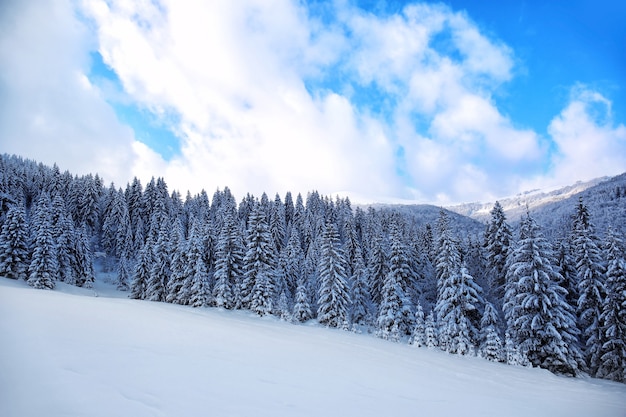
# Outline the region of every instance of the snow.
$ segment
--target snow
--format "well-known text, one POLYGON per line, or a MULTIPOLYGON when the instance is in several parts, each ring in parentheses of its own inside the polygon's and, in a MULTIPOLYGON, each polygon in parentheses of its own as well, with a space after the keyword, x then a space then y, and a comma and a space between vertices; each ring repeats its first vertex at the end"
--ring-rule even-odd
POLYGON ((399 414, 454 416, 568 416, 624 416, 626 412, 626 385, 602 380, 556 376, 544 370, 515 367, 377 339, 371 335, 324 328, 316 324, 294 325, 269 317, 259 318, 248 312, 186 307, 169 304, 127 299, 112 287, 99 281, 89 290, 59 284, 54 291, 32 289, 22 282, 0 277, 0 416, 230 416, 381 416, 399 414))

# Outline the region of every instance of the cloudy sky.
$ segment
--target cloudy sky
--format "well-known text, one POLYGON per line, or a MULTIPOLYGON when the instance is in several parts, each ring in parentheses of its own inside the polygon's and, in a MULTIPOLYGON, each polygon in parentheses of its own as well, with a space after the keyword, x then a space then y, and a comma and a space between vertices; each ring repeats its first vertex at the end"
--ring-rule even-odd
POLYGON ((258 0, 10 0, 0 4, 0 151, 42 161, 79 174, 95 172, 122 187, 136 175, 144 184, 152 176, 164 176, 171 189, 196 192, 229 186, 239 199, 245 194, 319 191, 323 194, 351 195, 355 200, 446 203, 491 200, 530 189, 552 187, 626 171, 626 7, 622 1, 520 1, 486 2, 451 0, 445 2, 258 0))

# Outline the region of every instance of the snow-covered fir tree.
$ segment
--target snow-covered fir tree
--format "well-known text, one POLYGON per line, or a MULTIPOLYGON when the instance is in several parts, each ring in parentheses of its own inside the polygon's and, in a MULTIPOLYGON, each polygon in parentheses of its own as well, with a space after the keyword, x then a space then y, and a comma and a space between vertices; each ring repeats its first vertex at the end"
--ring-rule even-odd
POLYGON ((27 279, 27 274, 29 263, 28 232, 25 211, 22 205, 14 204, 9 209, 0 233, 0 276, 16 279, 27 279))
POLYGON ((503 343, 499 333, 499 324, 498 315, 495 307, 490 303, 486 303, 480 325, 481 325, 481 333, 480 356, 488 360, 496 362, 503 362, 505 359, 505 352, 503 343))
POLYGON ((215 284, 213 291, 213 297, 216 306, 231 309, 237 306, 240 302, 238 292, 243 274, 243 243, 239 227, 232 213, 228 213, 225 217, 220 234, 216 250, 216 263, 214 276, 215 284))
POLYGON ((207 307, 211 301, 211 291, 209 279, 209 271, 203 257, 196 257, 195 262, 192 267, 193 272, 192 277, 193 284, 191 288, 189 301, 188 304, 194 307, 207 307))
POLYGON ((311 309, 309 298, 309 295, 307 290, 307 286, 304 280, 301 279, 296 291, 295 302, 293 309, 292 317, 294 321, 299 322, 304 322, 311 319, 313 316, 311 309))
POLYGON ((145 298, 150 301, 165 301, 166 292, 170 271, 171 252, 169 242, 169 222, 165 219, 158 232, 156 241, 152 249, 152 263, 150 271, 150 275, 146 285, 145 294, 145 298))
POLYGON ((131 292, 130 297, 134 299, 142 299, 146 298, 146 291, 151 272, 151 267, 153 263, 152 248, 152 243, 149 239, 140 251, 139 251, 130 288, 131 292))
POLYGON ((57 254, 57 249, 53 237, 50 210, 51 204, 50 199, 47 193, 42 193, 35 209, 34 224, 34 249, 28 271, 28 284, 39 289, 53 289, 55 286, 55 280, 58 273, 57 254))
POLYGON ((360 247, 356 251, 351 280, 351 287, 352 305, 350 314, 353 324, 368 324, 371 316, 372 305, 369 285, 367 277, 367 272, 360 247))
POLYGON ((418 301, 415 316, 415 326, 412 333, 411 340, 410 344, 416 347, 421 347, 426 345, 426 337, 425 318, 423 310, 421 305, 418 301))
POLYGON ((117 289, 121 291, 128 291, 130 287, 129 282, 130 284, 130 278, 129 265, 130 261, 126 257, 122 257, 118 263, 117 280, 117 289))
POLYGON ((244 259, 244 275, 241 288, 242 304, 244 308, 255 309, 259 314, 271 313, 274 296, 274 286, 273 277, 275 260, 273 243, 265 212, 261 205, 257 204, 250 213, 246 243, 246 253, 244 259))
POLYGON ((490 285, 495 297, 500 303, 504 296, 506 271, 506 262, 513 238, 511 229, 506 220, 503 208, 497 200, 493 208, 490 213, 491 217, 486 229, 484 239, 484 247, 486 252, 487 268, 490 280, 490 285))
POLYGON ((431 348, 431 349, 439 346, 437 331, 436 322, 434 315, 434 311, 432 309, 427 316, 425 322, 425 341, 426 347, 431 348))
POLYGON ((565 300, 566 291, 559 284, 562 280, 556 268, 552 250, 534 219, 528 213, 522 221, 520 232, 520 241, 510 255, 504 308, 508 331, 512 344, 518 347, 532 365, 541 367, 557 373, 574 375, 578 374, 584 364, 577 338, 579 334, 573 309, 565 300))
POLYGON ((338 232, 334 224, 328 223, 325 229, 320 250, 319 276, 320 282, 318 309, 318 321, 322 324, 332 327, 341 327, 348 318, 349 309, 351 304, 350 292, 348 287, 346 271, 346 263, 343 251, 340 245, 338 232))
POLYGON ((409 291, 414 278, 414 272, 411 267, 408 249, 404 242, 398 227, 393 225, 391 235, 391 247, 389 261, 389 271, 386 277, 382 292, 382 298, 379 309, 377 324, 379 336, 386 338, 388 334, 395 339, 399 336, 411 334, 415 324, 413 309, 412 303, 409 296, 409 291), (393 334, 393 329, 397 329, 399 335, 393 334))
POLYGON ((572 254, 575 260, 579 297, 577 305, 578 321, 582 334, 582 339, 585 356, 591 374, 595 376, 600 360, 600 352, 604 339, 600 331, 599 320, 606 295, 605 283, 605 270, 603 263, 599 239, 596 234, 587 208, 580 197, 576 210, 572 235, 572 254))
POLYGON ((620 382, 626 382, 626 261, 624 257, 624 250, 622 241, 617 234, 610 228, 607 234, 605 248, 607 264, 606 277, 606 287, 607 293, 599 321, 603 343, 599 353, 599 361, 596 376, 620 382))

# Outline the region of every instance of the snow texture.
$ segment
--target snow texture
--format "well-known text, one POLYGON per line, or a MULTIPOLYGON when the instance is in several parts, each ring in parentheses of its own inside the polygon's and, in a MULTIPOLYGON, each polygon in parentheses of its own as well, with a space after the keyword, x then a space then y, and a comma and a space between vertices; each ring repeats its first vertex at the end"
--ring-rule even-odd
POLYGON ((41 291, 30 288, 25 282, 0 277, 0 331, 2 335, 0 361, 0 416, 107 416, 274 416, 383 416, 387 415, 488 416, 576 417, 581 416, 623 417, 626 409, 626 385, 606 380, 559 377, 544 370, 504 365, 473 357, 450 355, 440 351, 387 342, 368 335, 323 328, 316 324, 295 326, 272 317, 260 318, 250 312, 208 309, 119 298, 127 295, 97 279, 93 289, 78 288, 59 282, 56 291, 41 291))

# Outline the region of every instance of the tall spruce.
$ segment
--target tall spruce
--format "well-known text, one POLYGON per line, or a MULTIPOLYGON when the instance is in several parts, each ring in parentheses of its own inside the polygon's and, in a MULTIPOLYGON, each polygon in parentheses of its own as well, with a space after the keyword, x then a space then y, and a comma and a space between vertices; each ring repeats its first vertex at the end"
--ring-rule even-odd
POLYGON ((626 382, 626 261, 624 257, 624 251, 622 239, 610 228, 607 234, 605 247, 607 263, 606 280, 607 293, 600 318, 600 331, 603 342, 599 356, 599 362, 596 376, 620 382, 626 382))
POLYGON ((573 308, 565 301, 566 291, 559 283, 563 281, 557 269, 550 244, 544 237, 534 219, 528 214, 523 218, 520 230, 520 241, 510 255, 504 309, 507 322, 507 331, 510 335, 511 344, 518 347, 523 357, 527 358, 532 365, 541 367, 556 373, 575 375, 579 373, 584 363, 578 344, 578 332, 573 308))
POLYGON ((319 276, 320 282, 318 308, 318 321, 322 324, 332 327, 342 327, 349 319, 348 315, 351 302, 350 293, 348 286, 346 269, 347 265, 344 253, 340 245, 338 232, 334 224, 329 222, 326 226, 322 239, 320 251, 319 276))
POLYGON ((579 296, 577 306, 579 326, 582 332, 582 340, 586 359, 591 374, 595 375, 599 365, 601 348, 603 343, 603 339, 600 329, 599 320, 606 295, 605 282, 605 273, 599 239, 595 233, 594 227, 588 210, 581 197, 577 206, 573 224, 572 241, 572 253, 575 260, 579 296))
POLYGON ((513 238, 511 229, 506 220, 503 208, 497 200, 493 208, 490 213, 491 217, 486 229, 484 239, 484 247, 486 252, 487 270, 490 278, 489 283, 494 296, 500 303, 504 297, 506 277, 506 262, 513 238))
POLYGON ((241 288, 242 304, 244 308, 254 309, 261 315, 272 310, 272 302, 274 298, 273 287, 273 273, 275 263, 273 243, 265 211, 260 204, 256 204, 249 216, 246 244, 246 253, 244 259, 244 275, 241 288))
POLYGON ((9 208, 3 225, 0 234, 0 276, 15 279, 27 279, 27 274, 29 263, 28 232, 25 211, 22 205, 14 204, 9 208))

